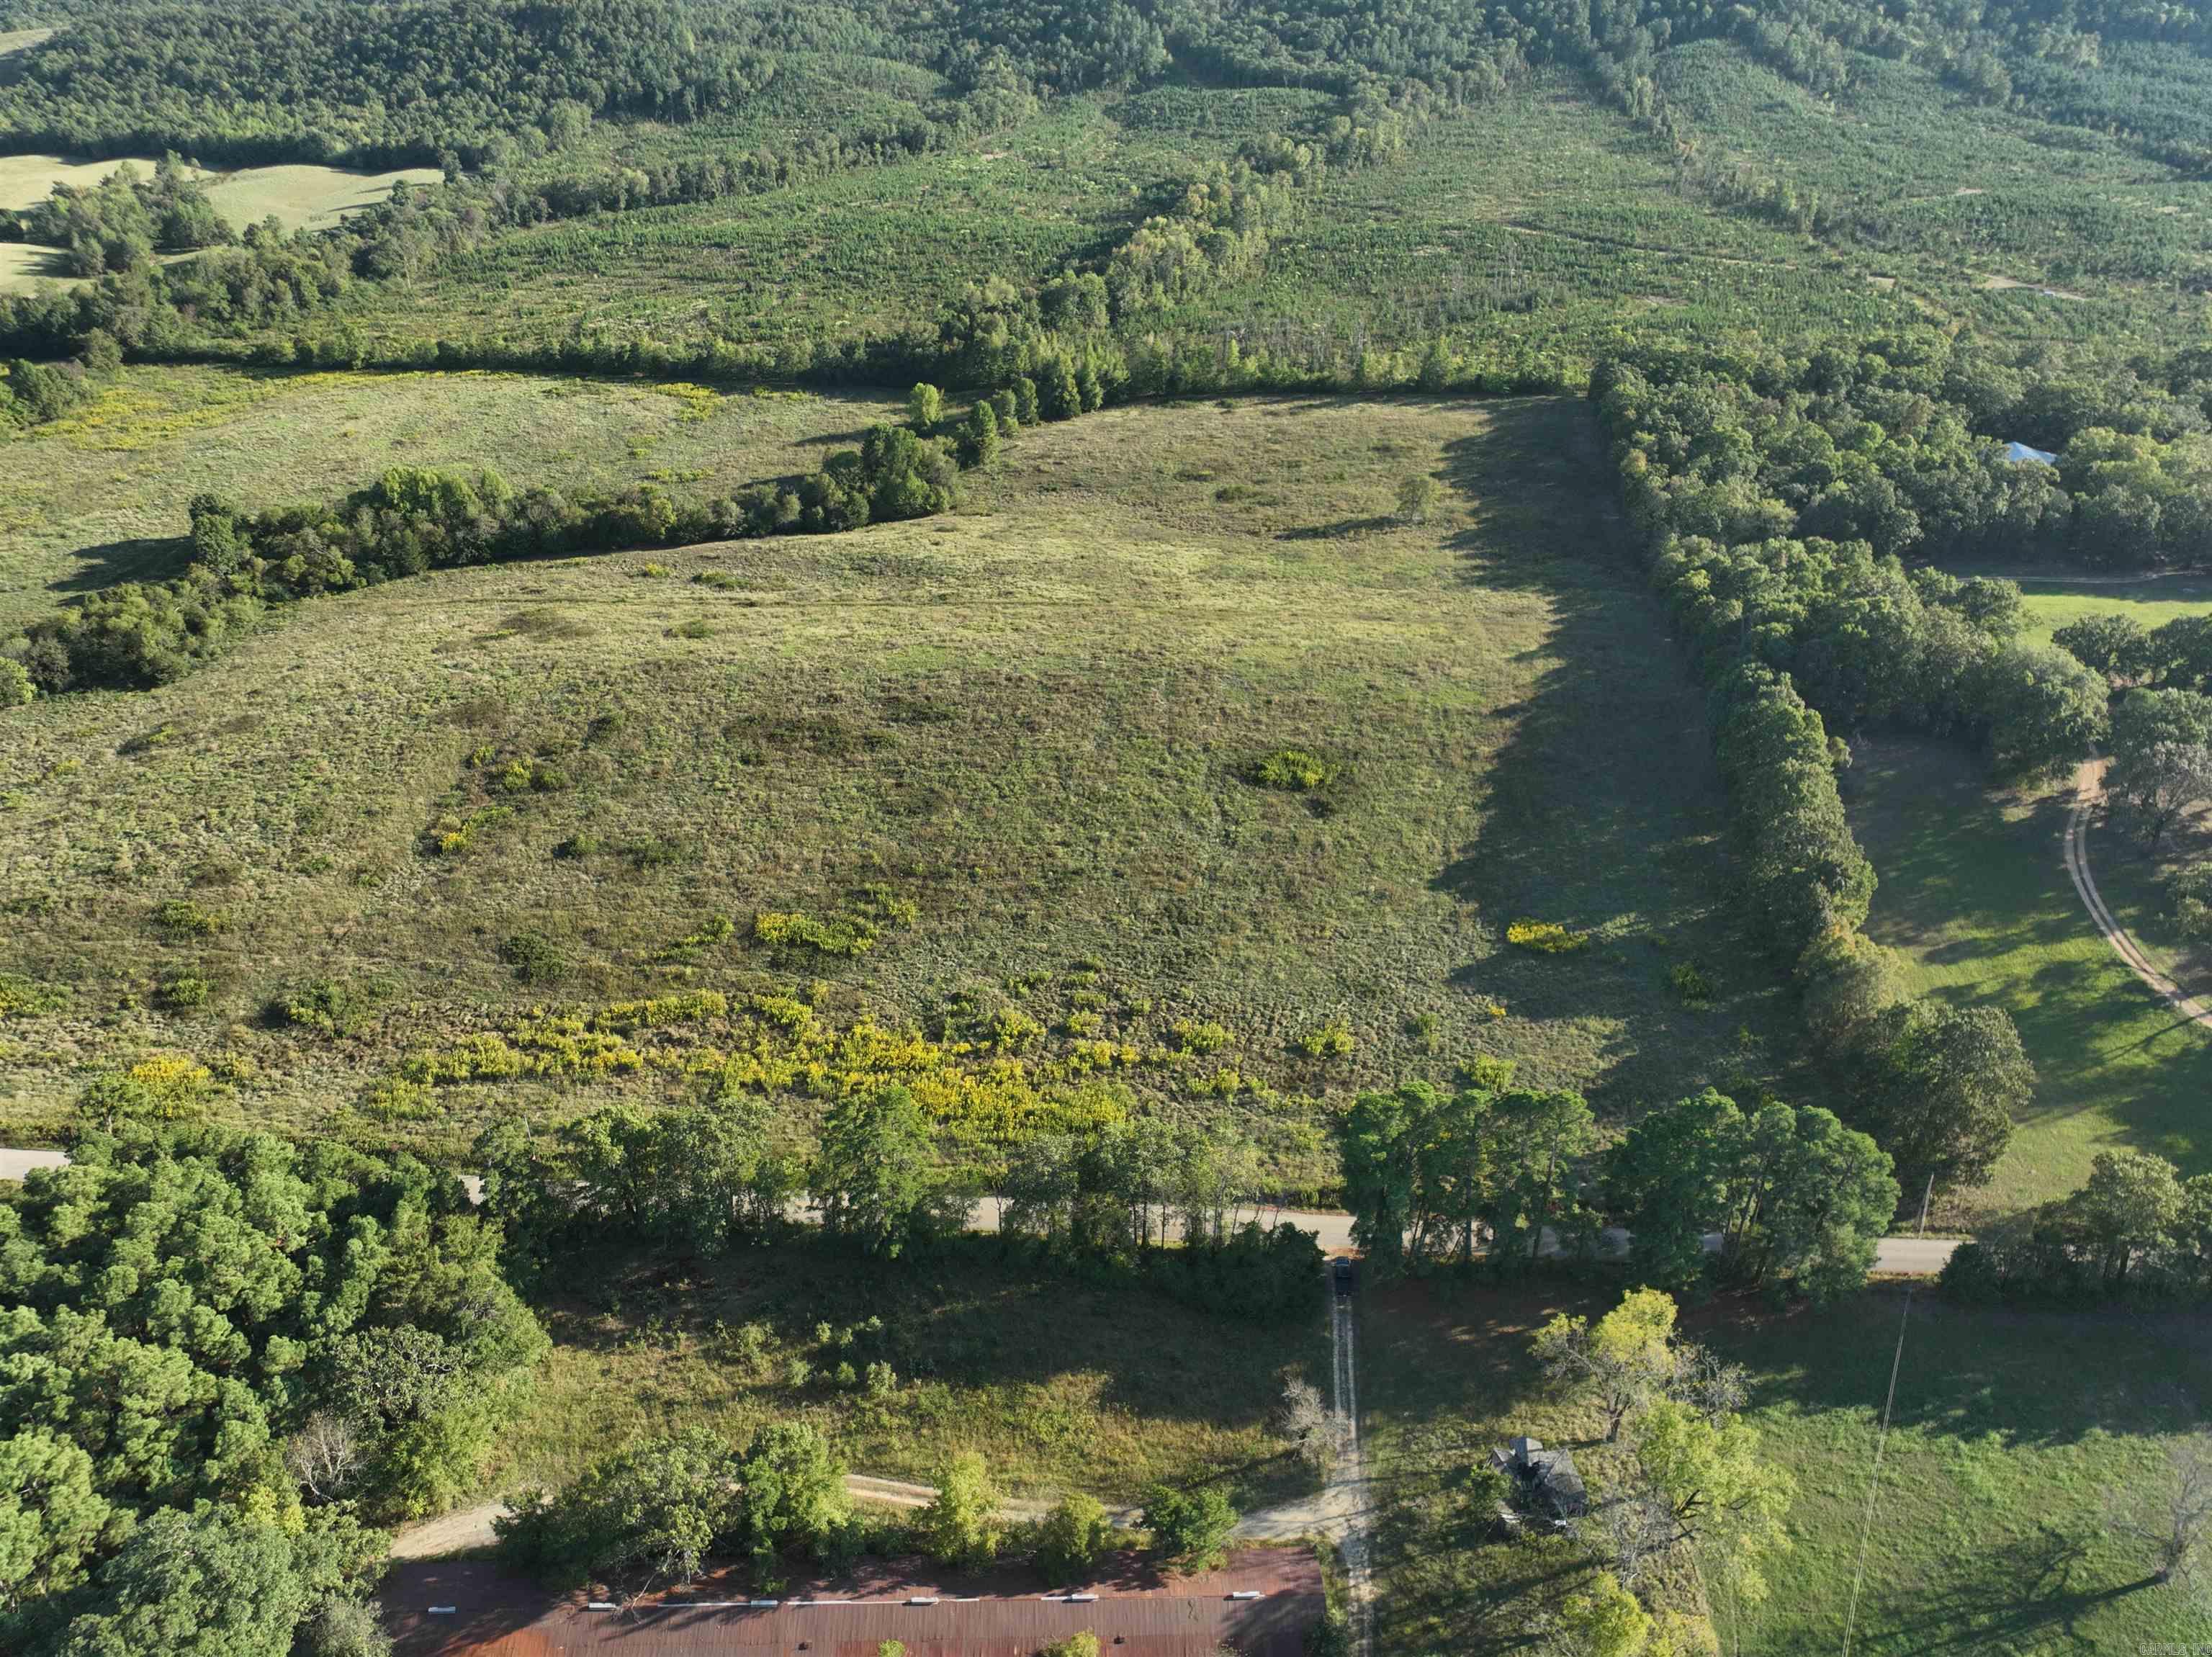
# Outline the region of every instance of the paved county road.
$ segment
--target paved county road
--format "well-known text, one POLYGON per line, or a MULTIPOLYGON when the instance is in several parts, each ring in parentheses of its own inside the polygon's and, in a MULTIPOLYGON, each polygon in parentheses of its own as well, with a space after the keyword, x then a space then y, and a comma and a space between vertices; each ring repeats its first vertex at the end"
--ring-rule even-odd
MULTIPOLYGON (((1957 1245, 1954 1240, 1887 1237, 1880 1241, 1873 1270, 1877 1276, 1930 1276, 1941 1270, 1957 1245)), ((1261 1208, 1237 1213, 1237 1219, 1257 1217, 1268 1226, 1285 1221, 1316 1234, 1321 1248, 1330 1254, 1352 1252, 1351 1217, 1344 1213, 1261 1208)), ((20 1179, 32 1168, 64 1166, 68 1160, 64 1153, 51 1150, 0 1148, 0 1179, 20 1179)), ((998 1230, 996 1206, 988 1202, 979 1207, 971 1228, 988 1233, 998 1230)), ((1603 1234, 1609 1252, 1625 1252, 1628 1240, 1626 1233, 1615 1228, 1603 1234)), ((464 1176, 474 1196, 477 1189, 474 1176, 464 1176)), ((1717 1235, 1707 1238, 1708 1247, 1717 1249, 1719 1240, 1717 1235)))

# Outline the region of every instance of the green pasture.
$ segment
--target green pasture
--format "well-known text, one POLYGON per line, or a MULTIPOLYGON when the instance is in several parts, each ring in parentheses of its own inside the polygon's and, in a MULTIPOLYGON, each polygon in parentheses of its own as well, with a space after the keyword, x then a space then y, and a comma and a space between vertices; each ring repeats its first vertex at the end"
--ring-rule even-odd
MULTIPOLYGON (((1905 956, 1913 991, 2003 1008, 2014 1017, 2039 1076, 2035 1099, 1990 1186, 1958 1197, 1949 1217, 1970 1225, 1974 1215, 2055 1198, 2081 1184, 2098 1150, 2124 1147, 2156 1152, 2195 1173, 2212 1164, 2203 1115, 2212 1079, 2212 1037, 2183 1020, 2142 985, 2093 926, 2062 864, 2062 842, 2071 790, 2018 794, 1990 790, 1978 759, 1952 744, 1893 740, 1862 741, 1844 783, 1854 831, 1881 878, 1867 931, 1905 956)), ((2092 865, 2116 899, 2124 895, 2127 856, 2111 832, 2092 832, 2092 865)), ((2121 911, 2130 923, 2141 905, 2121 911)))
MULTIPOLYGON (((2212 1617, 2185 1590, 2149 1583, 2149 1551, 2115 1522, 2131 1496, 2163 1489, 2166 1442, 2195 1425, 2195 1403, 2212 1384, 2212 1352, 2189 1317, 1966 1311, 1923 1294, 1890 1288, 1822 1310, 1775 1313, 1727 1299, 1685 1317, 1686 1332, 1750 1371, 1748 1419, 1762 1434, 1761 1453, 1795 1476, 1790 1552, 1771 1564, 1765 1604, 1711 1603, 1724 1650, 1790 1657, 1838 1650, 1850 1607, 1882 1404, 1901 1324, 1905 1349, 1855 1629, 1854 1650, 1910 1657, 1933 1652, 2028 1654, 2147 1649, 2212 1638, 2212 1617)), ((1601 1496, 1608 1457, 1600 1415, 1550 1397, 1527 1343, 1554 1311, 1601 1313, 1618 1294, 1567 1284, 1505 1290, 1436 1282, 1362 1295, 1362 1394, 1381 1505, 1376 1557, 1376 1650, 1388 1654, 1514 1651, 1588 1575, 1589 1557, 1565 1541, 1495 1542, 1468 1496, 1464 1473, 1494 1445, 1519 1432, 1570 1447, 1601 1496)), ((1658 1593, 1694 1603, 1693 1574, 1675 1571, 1658 1593)))

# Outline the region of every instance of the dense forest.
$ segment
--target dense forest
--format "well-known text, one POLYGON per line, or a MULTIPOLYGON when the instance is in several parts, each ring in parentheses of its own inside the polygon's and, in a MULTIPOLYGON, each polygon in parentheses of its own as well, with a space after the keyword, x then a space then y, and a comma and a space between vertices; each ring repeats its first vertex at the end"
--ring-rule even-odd
POLYGON ((338 161, 376 166, 480 159, 495 139, 527 125, 559 125, 568 105, 583 112, 686 118, 737 98, 769 70, 701 39, 677 10, 659 0, 575 0, 556 4, 514 3, 514 0, 461 0, 435 6, 350 5, 140 8, 92 15, 0 64, 0 118, 14 146, 110 155, 177 149, 207 161, 338 161))
POLYGON ((0 1188, 0 1455, 11 1472, 0 1498, 9 1544, 0 1565, 0 1638, 10 1650, 90 1656, 164 1649, 283 1650, 300 1629, 308 1650, 351 1650, 337 1635, 362 1622, 383 1540, 365 1521, 436 1509, 470 1488, 545 1339, 500 1271, 497 1234, 475 1216, 458 1179, 415 1162, 244 1134, 149 1131, 161 1112, 146 1084, 117 1079, 93 1090, 73 1164, 0 1188))
POLYGON ((2204 155, 2203 120, 2185 103, 2151 106, 2126 96, 2125 58, 2103 73, 2100 42, 2203 43, 2208 29, 2196 9, 1992 3, 1900 19, 1867 5, 1571 4, 1528 0, 1485 11, 1431 0, 1236 10, 1173 0, 1118 0, 1088 7, 1038 0, 957 0, 921 8, 855 0, 829 5, 687 6, 676 0, 454 0, 450 3, 270 5, 237 3, 12 8, 23 21, 64 14, 57 35, 0 63, 0 131, 11 144, 111 154, 174 147, 207 160, 480 161, 524 130, 562 121, 561 106, 682 122, 743 100, 771 80, 779 55, 795 52, 901 59, 936 70, 956 89, 1051 94, 1140 87, 1164 81, 1382 93, 1402 106, 1494 97, 1534 62, 1555 61, 1590 71, 1627 113, 1663 128, 1674 125, 1652 71, 1657 52, 1711 34, 1741 39, 1782 72, 1825 92, 1844 84, 1850 51, 1926 61, 1994 101, 2016 97, 2083 125, 2110 125, 2124 106, 2128 125, 2185 154, 2204 155))

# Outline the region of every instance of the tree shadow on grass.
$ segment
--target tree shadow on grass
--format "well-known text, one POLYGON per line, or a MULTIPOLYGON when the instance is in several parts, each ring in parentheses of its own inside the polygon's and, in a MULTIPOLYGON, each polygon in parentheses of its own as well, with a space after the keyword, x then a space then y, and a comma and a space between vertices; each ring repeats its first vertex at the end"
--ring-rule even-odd
POLYGON ((101 590, 128 582, 159 582, 182 575, 191 561, 192 544, 186 536, 131 539, 84 548, 76 552, 77 565, 71 573, 49 584, 50 592, 79 594, 101 590))
POLYGON ((2042 1521, 2030 1533, 1987 1547, 1960 1562, 1963 1569, 1946 1586, 1932 1589, 1925 1583, 1889 1591, 1865 1620, 1869 1650, 1892 1648, 1919 1654, 2009 1650, 2058 1638, 2068 1649, 2087 1652, 2100 1648, 2080 1622, 2096 1609, 2155 1586, 2148 1577, 2118 1583, 2094 1583, 2086 1579, 2092 1538, 2084 1530, 2042 1521))
POLYGON ((1379 533, 1395 527, 1396 520, 1386 515, 1371 515, 1321 525, 1304 527, 1279 532, 1274 538, 1281 542, 1334 541, 1353 536, 1379 533))
POLYGON ((1911 1477, 1910 1442, 1941 1438, 1996 1455, 2075 1444, 2095 1435, 2158 1435, 2186 1430, 2197 1420, 2197 1398, 2212 1398, 2212 1342, 2207 1341, 2200 1313, 1962 1307, 1925 1290, 1914 1295, 1906 1318, 1907 1289, 1890 1283, 1820 1308, 1797 1305, 1779 1312, 1748 1296, 1722 1296, 1685 1319, 1691 1334, 1752 1371, 1752 1406, 1790 1417, 1842 1412, 1857 1416, 1869 1457, 1902 1329, 1893 1416, 1895 1431, 1911 1439, 1892 1444, 1900 1477, 1911 1477))
POLYGON ((1590 411, 1575 400, 1552 397, 1486 404, 1480 426, 1447 448, 1446 482, 1470 526, 1453 540, 1462 582, 1487 589, 1540 595, 1550 620, 1532 693, 1509 710, 1504 743, 1475 779, 1483 825, 1431 884, 1476 909, 1499 947, 1462 969, 1455 981, 1493 996, 1517 1015, 1579 1025, 1591 1073, 1575 1077, 1610 1112, 1737 1080, 1747 1065, 1769 1077, 1796 1057, 1797 1024, 1772 972, 1745 935, 1729 891, 1723 795, 1711 752, 1705 696, 1672 639, 1667 615, 1646 589, 1590 411), (1506 925, 1520 917, 1555 923, 1598 939, 1574 953, 1542 955, 1503 946, 1506 925), (1670 984, 1676 966, 1692 966, 1716 989, 1708 1006, 1690 1007, 1670 984), (1735 1039, 1743 1026, 1765 1040, 1765 1053, 1752 1057, 1735 1039))
MULTIPOLYGON (((1887 738, 1860 743, 1848 791, 1850 821, 1881 880, 1867 928, 1872 938, 1956 976, 1928 992, 1962 1004, 2000 1004, 2011 1014, 2040 1077, 2036 1098, 2021 1120, 2048 1123, 2095 1112, 2111 1122, 2097 1139, 2175 1160, 2186 1174, 2203 1171, 2212 1146, 2202 1130, 2201 1100, 2212 1093, 2212 1043, 2136 980, 2099 935, 2063 867, 2063 840, 2074 796, 2065 790, 2028 801, 1992 793, 1980 762, 1955 746, 1928 740, 1887 738)), ((2092 831, 2092 862, 2115 838, 2092 831)))

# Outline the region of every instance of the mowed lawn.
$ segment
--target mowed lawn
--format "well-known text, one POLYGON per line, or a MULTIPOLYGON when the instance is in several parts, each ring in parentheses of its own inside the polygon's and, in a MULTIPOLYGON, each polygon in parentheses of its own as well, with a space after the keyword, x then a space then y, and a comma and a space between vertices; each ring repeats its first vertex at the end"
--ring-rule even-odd
MULTIPOLYGON (((1794 1548, 1771 1567, 1765 1605, 1713 1604, 1723 1650, 1781 1657, 1839 1651, 1849 1609, 1883 1398, 1901 1325, 1905 1341, 1852 1648, 1869 1654, 2136 1652, 2212 1637, 2212 1615, 2182 1590, 2148 1584, 2150 1552, 2115 1523, 2116 1505, 2166 1477, 2166 1444, 2196 1423, 2196 1404, 2212 1386, 2212 1343, 2200 1318, 1966 1311, 1929 1295, 1895 1288, 1867 1293, 1828 1310, 1771 1313, 1758 1303, 1724 1300, 1686 1315, 1687 1331, 1751 1372, 1749 1419, 1762 1433, 1762 1453, 1793 1474, 1799 1489, 1787 1521, 1794 1548)), ((1556 1311, 1601 1313, 1618 1290, 1563 1283, 1505 1290, 1437 1281, 1362 1295, 1360 1386, 1381 1498, 1376 1564, 1376 1650, 1389 1655, 1516 1651, 1590 1572, 1591 1556, 1563 1541, 1496 1543, 1468 1497, 1464 1474, 1493 1445, 1518 1432, 1570 1446, 1601 1498, 1608 1465, 1600 1414, 1554 1398, 1528 1355, 1528 1337, 1556 1311)), ((1664 1591, 1695 1602, 1688 1572, 1675 1571, 1664 1591)))
POLYGON ((2195 573, 2150 576, 2136 580, 2018 576, 2028 622, 2027 637, 2046 642, 2058 629, 2090 615, 2118 615, 2133 618, 2147 629, 2154 629, 2183 615, 2201 615, 2212 609, 2212 577, 2195 573))
MULTIPOLYGON (((2081 1185, 2098 1150, 2129 1147, 2169 1156, 2191 1174, 2212 1166, 2205 1103, 2212 1095, 2212 1034, 2185 1023, 2138 982, 2093 926, 2063 866, 2062 843, 2071 790, 2015 793, 1990 789, 1979 757, 1955 745, 1889 739, 1861 742, 1844 783, 1853 828, 1881 879, 1867 929, 1878 941, 1903 952, 1915 991, 2008 1010, 2039 1073, 2036 1096, 1990 1187, 1960 1196, 1947 1217, 1971 1225, 1974 1215, 2052 1199, 2081 1185)), ((2116 834, 2094 831, 2089 850, 2101 886, 2124 890, 2130 852, 2116 834)))
MULTIPOLYGON (((90 1075, 154 1054, 185 1054, 215 1072, 217 1112, 299 1127, 362 1127, 348 1112, 408 1054, 525 1017, 683 987, 802 990, 829 1019, 931 1029, 956 992, 1013 1005, 1065 1044, 1095 1036, 1147 1053, 1179 1042, 1175 1026, 1215 1024, 1210 1097, 1266 1115, 1271 1165, 1310 1185, 1329 1179, 1326 1118, 1302 1103, 1501 1055, 1530 1083, 1585 1087, 1611 1117, 1705 1086, 1790 1087, 1796 1014, 1732 929, 1703 704, 1620 542, 1582 404, 1277 399, 1115 411, 1022 435, 960 515, 854 533, 446 573, 301 606, 210 667, 159 692, 60 697, 14 716, 0 771, 0 899, 20 920, 0 940, 0 966, 58 992, 62 1005, 9 1020, 0 1132, 52 1135, 90 1075), (830 911, 866 886, 913 909, 865 958, 775 954, 749 938, 759 911, 830 911), (459 855, 435 854, 438 821, 485 801, 483 755, 554 754, 569 787, 520 795, 459 855), (270 1026, 270 1002, 318 980, 343 987, 365 1012, 341 1035, 270 1026), (1286 746, 1321 756, 1335 780, 1312 797, 1257 785, 1255 763, 1286 746), (559 984, 519 983, 501 949, 524 932, 548 941, 569 969, 559 984), (1521 917, 1561 922, 1591 941, 1564 957, 1515 950, 1503 934, 1521 917), (1447 484, 1442 510, 1420 524, 1393 516, 1399 484, 1423 473, 1447 484), (156 981, 187 970, 210 986, 204 1006, 160 1011, 156 981), (220 929, 183 936, 159 917, 179 898, 211 912, 220 929), (1689 961, 1717 986, 1710 1005, 1686 1005, 1668 974, 1689 961), (1298 1044, 1334 1024, 1351 1050, 1310 1057, 1298 1044)), ((365 1130, 459 1154, 487 1121, 687 1089, 680 1075, 444 1087, 431 1108, 365 1130)), ((231 480, 249 502, 350 483, 362 470, 327 451, 231 480)), ((375 412, 379 382, 318 392, 375 412)))

